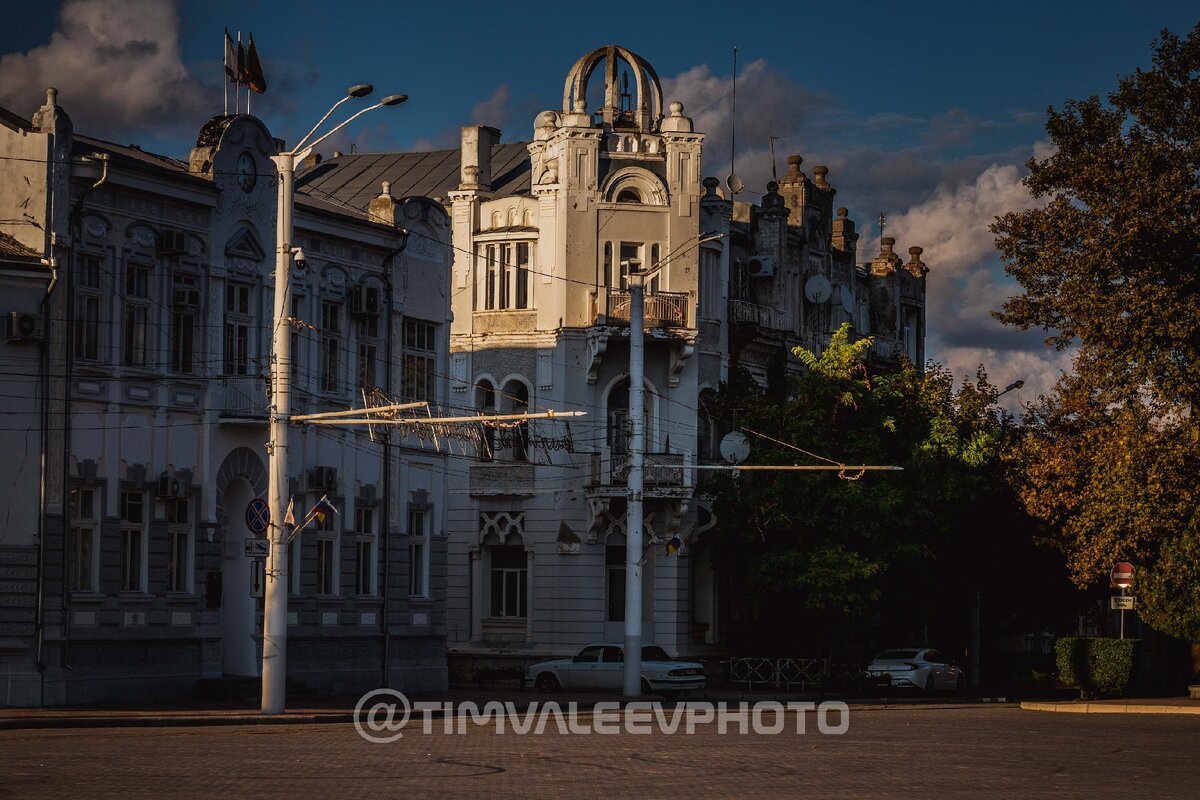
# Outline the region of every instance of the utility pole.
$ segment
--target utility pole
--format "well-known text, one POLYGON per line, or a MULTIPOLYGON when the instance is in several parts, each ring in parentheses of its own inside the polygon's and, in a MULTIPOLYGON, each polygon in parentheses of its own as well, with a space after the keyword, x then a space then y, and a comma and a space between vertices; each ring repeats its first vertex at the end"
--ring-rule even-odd
POLYGON ((279 714, 284 711, 286 676, 287 596, 288 549, 284 518, 289 493, 288 440, 290 409, 290 366, 289 283, 292 258, 295 153, 285 152, 273 157, 279 172, 278 214, 272 349, 272 392, 268 450, 269 456, 269 500, 270 523, 268 527, 270 547, 265 574, 262 685, 261 711, 265 714, 279 714))
POLYGON ((347 101, 369 95, 374 90, 370 84, 357 84, 348 89, 345 97, 339 99, 313 128, 291 151, 281 152, 273 157, 279 176, 274 312, 272 323, 272 348, 271 407, 268 448, 269 464, 269 553, 265 573, 261 712, 265 714, 282 714, 285 708, 287 613, 288 534, 284 521, 289 493, 288 434, 290 421, 291 333, 289 287, 292 258, 302 263, 302 254, 292 248, 295 162, 305 158, 317 145, 361 115, 384 106, 395 106, 407 101, 407 95, 390 95, 378 103, 361 110, 309 144, 313 135, 338 107, 347 101))
POLYGON ((630 313, 630 377, 629 412, 631 427, 629 461, 626 527, 626 597, 625 610, 623 694, 634 698, 641 694, 643 512, 644 426, 644 291, 646 274, 641 271, 641 261, 629 260, 626 264, 631 296, 630 313))

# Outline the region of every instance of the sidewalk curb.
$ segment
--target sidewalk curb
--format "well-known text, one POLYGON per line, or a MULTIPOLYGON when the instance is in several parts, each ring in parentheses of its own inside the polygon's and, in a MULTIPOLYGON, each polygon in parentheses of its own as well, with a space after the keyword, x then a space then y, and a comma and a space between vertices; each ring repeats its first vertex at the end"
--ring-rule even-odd
POLYGON ((1161 705, 1084 702, 1072 702, 1059 703, 1037 702, 1021 702, 1021 710, 1047 712, 1089 714, 1162 714, 1185 715, 1200 715, 1200 706, 1182 705, 1161 705))

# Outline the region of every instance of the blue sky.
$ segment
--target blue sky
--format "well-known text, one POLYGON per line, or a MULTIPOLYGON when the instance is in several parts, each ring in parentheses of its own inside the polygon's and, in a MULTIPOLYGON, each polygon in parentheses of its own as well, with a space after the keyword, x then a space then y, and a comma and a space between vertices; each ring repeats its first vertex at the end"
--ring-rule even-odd
POLYGON ((874 255, 878 213, 887 213, 901 250, 918 243, 930 268, 930 355, 965 373, 982 360, 998 382, 1026 378, 1025 400, 1047 384, 1066 361, 1043 348, 1038 335, 1007 331, 987 314, 1014 288, 999 270, 986 226, 996 214, 1030 203, 1019 183, 1025 161, 1044 144, 1045 108, 1114 89, 1118 76, 1149 66, 1152 40, 1163 27, 1184 35, 1200 17, 1194 3, 1057 2, 671 3, 294 2, 286 4, 256 0, 72 0, 8 8, 0 39, 0 104, 27 117, 53 83, 79 131, 184 157, 205 118, 222 111, 222 30, 254 32, 270 89, 254 106, 275 134, 294 142, 352 82, 374 82, 378 93, 407 92, 409 103, 365 117, 334 146, 374 150, 454 146, 458 127, 475 121, 501 127, 506 141, 528 138, 536 112, 560 106, 563 79, 574 60, 599 45, 621 43, 654 64, 667 100, 681 99, 707 137, 704 172, 724 176, 729 170, 731 48, 738 46, 737 172, 758 192, 770 175, 768 137, 777 136, 778 165, 792 151, 830 167, 829 179, 865 234, 861 257, 874 255))

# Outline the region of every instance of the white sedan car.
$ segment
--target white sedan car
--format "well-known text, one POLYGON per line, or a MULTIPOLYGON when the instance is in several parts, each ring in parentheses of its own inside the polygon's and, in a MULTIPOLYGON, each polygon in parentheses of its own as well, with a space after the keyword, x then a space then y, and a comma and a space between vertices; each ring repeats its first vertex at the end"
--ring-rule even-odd
POLYGON ((867 675, 874 679, 882 679, 885 675, 890 677, 890 686, 898 688, 916 688, 927 692, 940 691, 961 691, 966 684, 963 671, 937 650, 925 648, 887 650, 877 655, 866 668, 867 675))
MULTIPOLYGON (((610 690, 621 691, 623 687, 623 646, 614 644, 597 644, 587 646, 573 658, 547 661, 534 664, 527 670, 527 679, 538 691, 573 690, 610 690)), ((645 644, 642 648, 641 687, 643 693, 677 694, 681 692, 706 688, 705 667, 701 663, 675 661, 659 646, 645 644)))

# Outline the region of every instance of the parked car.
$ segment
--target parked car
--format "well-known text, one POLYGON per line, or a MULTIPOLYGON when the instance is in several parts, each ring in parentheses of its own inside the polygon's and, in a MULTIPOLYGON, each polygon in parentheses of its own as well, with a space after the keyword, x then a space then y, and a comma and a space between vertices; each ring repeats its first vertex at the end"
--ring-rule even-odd
MULTIPOLYGON (((534 664, 527 670, 526 679, 539 691, 570 690, 622 690, 624 670, 623 646, 614 644, 597 644, 584 647, 574 658, 551 660, 534 664)), ((674 695, 687 691, 706 688, 705 668, 699 663, 672 660, 662 648, 655 645, 643 645, 642 650, 641 675, 641 692, 674 695)))
POLYGON ((877 683, 896 688, 913 688, 928 692, 941 691, 962 691, 965 687, 965 677, 963 671, 937 650, 925 648, 887 650, 876 656, 866 668, 867 677, 877 683))

